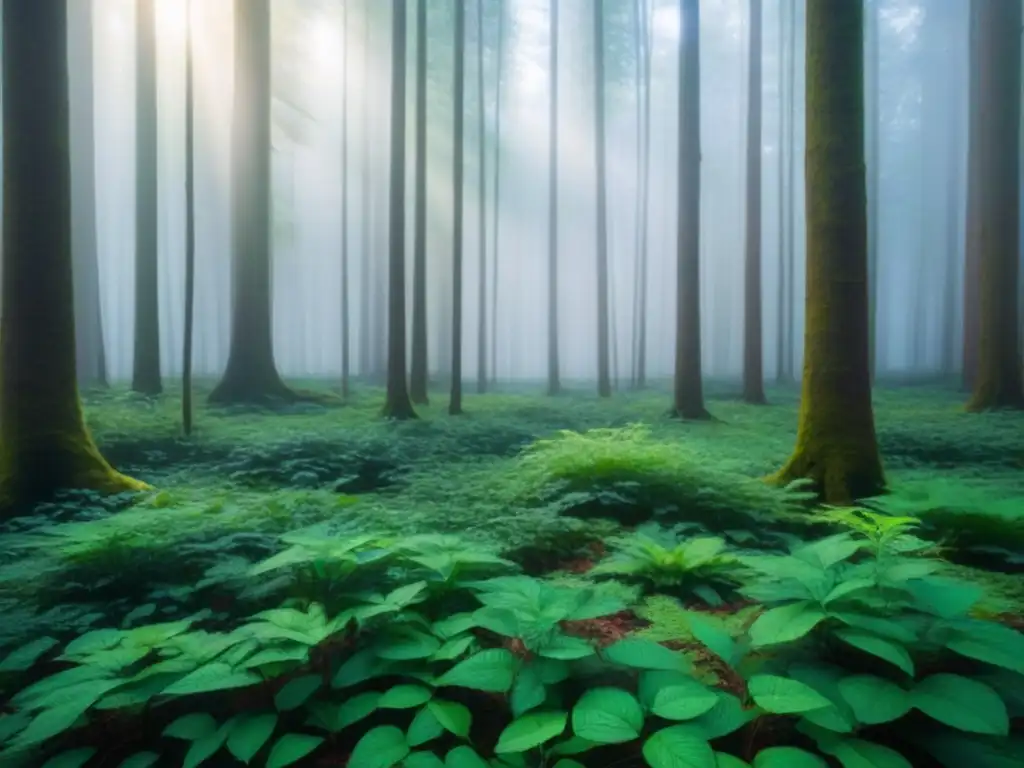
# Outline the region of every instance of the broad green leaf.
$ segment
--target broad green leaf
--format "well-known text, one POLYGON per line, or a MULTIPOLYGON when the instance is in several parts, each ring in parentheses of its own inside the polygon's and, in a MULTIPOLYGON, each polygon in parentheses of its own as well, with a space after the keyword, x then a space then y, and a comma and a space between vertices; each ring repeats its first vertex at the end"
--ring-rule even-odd
POLYGON ((669 649, 653 641, 634 638, 629 638, 619 641, 605 648, 601 653, 608 661, 633 668, 646 670, 688 671, 692 666, 683 654, 669 649))
POLYGON ((448 731, 462 738, 468 738, 472 719, 471 711, 464 704, 438 699, 433 699, 426 705, 444 728, 448 731))
POLYGON ((831 603, 856 592, 875 587, 875 579, 866 578, 854 578, 839 582, 826 596, 822 601, 822 605, 828 606, 831 603))
POLYGON ((396 588, 385 597, 386 602, 403 608, 417 601, 421 594, 426 590, 428 585, 426 581, 420 581, 396 588))
POLYGON ((872 675, 855 675, 839 680, 839 689, 844 700, 850 705, 857 720, 865 725, 875 725, 896 720, 905 715, 911 709, 911 700, 908 692, 891 681, 872 675))
POLYGON ((961 731, 1006 737, 1009 733, 1009 717, 1003 701, 993 689, 983 683, 959 675, 949 674, 934 674, 916 684, 910 695, 912 705, 934 719, 961 731))
POLYGON ((777 714, 797 714, 829 706, 831 702, 809 686, 794 679, 773 675, 762 674, 752 676, 748 682, 748 690, 757 705, 766 711, 777 714))
POLYGON ((853 556, 863 545, 861 541, 854 540, 851 534, 844 532, 808 543, 793 550, 793 556, 818 566, 824 570, 853 556))
POLYGON ((88 632, 72 640, 65 648, 62 658, 71 659, 87 655, 100 650, 106 650, 112 648, 122 641, 126 633, 122 630, 110 628, 103 628, 88 632))
POLYGON ((649 768, 716 768, 717 760, 701 729, 692 724, 670 726, 656 732, 645 741, 642 751, 649 768))
POLYGON ((352 655, 341 665, 332 681, 332 688, 341 688, 356 685, 383 673, 386 663, 379 661, 372 650, 362 650, 352 655))
POLYGON ((897 752, 890 748, 876 743, 854 738, 847 738, 835 744, 822 746, 823 750, 837 758, 842 764, 844 768, 913 768, 912 764, 905 758, 897 752))
POLYGON ((160 758, 160 754, 153 752, 145 751, 136 753, 128 757, 120 764, 119 768, 149 768, 157 763, 160 758))
POLYGON ((188 741, 195 741, 216 732, 218 725, 214 717, 208 713, 192 713, 178 718, 167 726, 161 734, 166 737, 182 739, 188 741))
POLYGON ((819 757, 802 749, 794 747, 780 746, 782 747, 771 747, 758 752, 753 762, 753 768, 827 768, 827 763, 819 757))
POLYGON ((312 702, 307 705, 315 724, 330 732, 335 733, 350 725, 365 719, 377 709, 377 704, 381 696, 379 692, 371 691, 358 694, 344 700, 340 705, 326 702, 312 702))
POLYGON ((535 666, 531 664, 525 664, 517 674, 511 693, 511 704, 513 716, 518 717, 544 703, 546 696, 546 689, 535 666))
POLYGON ((957 624, 957 637, 946 644, 949 649, 961 655, 976 659, 989 664, 1024 674, 1024 634, 1008 627, 991 621, 970 621, 957 624))
POLYGON ((733 657, 737 646, 730 633, 726 630, 721 622, 695 612, 688 612, 687 621, 690 630, 695 638, 729 665, 735 661, 733 657))
POLYGON ((571 759, 564 758, 555 763, 554 768, 586 768, 583 764, 571 759))
POLYGON ((416 751, 409 754, 402 762, 402 768, 444 768, 445 764, 443 760, 432 752, 424 751, 416 751))
POLYGON ((267 648, 259 651, 237 664, 244 669, 250 669, 272 664, 278 664, 286 662, 293 662, 297 664, 305 663, 308 659, 310 652, 310 647, 305 645, 293 645, 288 647, 272 648, 267 648))
POLYGON ((654 714, 669 720, 689 720, 703 715, 716 706, 719 700, 715 692, 688 675, 676 672, 656 671, 650 671, 641 673, 639 685, 640 698, 646 708, 654 714))
POLYGON ((476 627, 476 621, 472 612, 463 612, 440 620, 434 623, 431 628, 435 635, 445 640, 450 640, 476 627))
POLYGON ((446 730, 429 707, 425 706, 418 710, 406 732, 406 741, 410 747, 418 747, 441 736, 446 730))
POLYGON ((716 768, 751 768, 749 764, 738 758, 728 754, 720 752, 715 752, 716 764, 716 768))
POLYGON ((430 690, 422 686, 410 684, 400 684, 387 689, 380 697, 376 704, 377 708, 386 709, 407 709, 417 707, 429 701, 433 694, 430 690))
POLYGON ((644 722, 644 713, 640 704, 633 695, 622 689, 610 687, 600 687, 587 690, 580 698, 572 710, 572 728, 576 735, 593 742, 603 744, 610 744, 626 742, 639 738, 644 722))
POLYGON ((488 649, 479 652, 458 663, 439 678, 438 686, 453 686, 498 693, 506 693, 511 689, 519 662, 512 653, 504 649, 488 649))
POLYGON ((452 661, 460 657, 473 646, 475 639, 471 634, 446 641, 430 658, 435 661, 452 661))
MULTIPOLYGON (((290 733, 282 736, 276 741, 270 751, 265 768, 285 768, 297 763, 316 749, 324 742, 323 738, 304 734, 290 733)), ((349 766, 357 766, 354 760, 355 752, 350 760, 349 766)))
POLYGON ((262 682, 262 678, 254 673, 242 670, 235 670, 225 663, 217 662, 211 662, 186 675, 175 683, 164 689, 163 693, 169 695, 191 695, 247 687, 262 682))
POLYGON ((718 701, 708 712, 693 721, 693 724, 700 728, 708 740, 716 739, 731 734, 751 721, 756 715, 755 710, 745 710, 741 702, 735 695, 721 691, 714 691, 718 701))
POLYGON ((854 629, 836 629, 834 635, 850 645, 893 664, 912 677, 914 673, 914 664, 906 648, 892 641, 869 633, 854 629))
POLYGON ((961 580, 944 578, 931 578, 912 581, 906 585, 916 600, 918 607, 942 618, 949 619, 966 615, 984 594, 984 590, 979 586, 961 580))
POLYGON ((842 697, 838 684, 843 672, 841 668, 819 663, 797 663, 789 666, 786 673, 790 677, 811 687, 830 702, 830 706, 801 713, 804 720, 820 728, 837 733, 852 733, 857 723, 853 711, 842 697))
POLYGON ((45 709, 35 716, 29 725, 22 731, 18 735, 12 743, 16 748, 22 748, 39 744, 74 727, 100 694, 97 691, 95 696, 78 696, 69 700, 65 703, 45 709))
POLYGON ((96 748, 88 747, 84 747, 66 751, 52 757, 43 764, 42 768, 80 768, 94 756, 97 752, 96 748))
POLYGON ((594 646, 585 639, 562 634, 558 634, 538 649, 537 653, 543 657, 562 660, 576 660, 592 656, 596 652, 594 646))
POLYGON ((405 630, 374 646, 374 651, 379 658, 396 661, 423 659, 430 657, 440 649, 442 645, 440 640, 432 635, 414 630, 405 630))
POLYGON ((43 636, 24 644, 7 655, 0 664, 0 673, 25 671, 31 668, 38 660, 42 656, 59 643, 53 637, 43 636))
POLYGON ((759 647, 795 641, 811 632, 826 616, 824 612, 808 600, 769 609, 759 616, 750 627, 749 633, 754 647, 759 647))
POLYGON ((323 678, 319 675, 306 675, 289 680, 277 693, 274 698, 276 708, 282 712, 296 709, 306 702, 322 686, 323 678))
POLYGON ((402 731, 395 726, 385 725, 376 727, 364 734, 354 748, 349 760, 348 768, 389 768, 401 762, 410 752, 410 748, 402 731))
POLYGON ((252 759, 268 741, 277 725, 279 715, 272 713, 268 714, 243 714, 232 726, 228 735, 226 746, 229 752, 242 763, 248 765, 252 759))
MULTIPOLYGON (((464 745, 460 745, 449 751, 445 758, 445 764, 446 768, 490 768, 488 762, 481 757, 470 747, 464 745)), ((359 766, 355 766, 350 763, 349 768, 360 768, 359 766)))
POLYGON ((22 730, 31 722, 31 718, 27 712, 23 711, 19 711, 11 714, 6 714, 0 715, 0 744, 2 744, 10 738, 22 730))
POLYGON ((502 731, 495 749, 495 754, 517 753, 524 752, 544 744, 564 732, 568 717, 566 712, 532 712, 516 719, 502 731))
POLYGON ((578 736, 574 735, 567 739, 559 742, 549 747, 549 753, 556 756, 561 755, 576 755, 585 753, 601 745, 578 736))
POLYGON ((182 768, 196 768, 220 750, 227 738, 227 729, 222 727, 216 731, 193 741, 185 755, 182 768))
POLYGON ((841 611, 830 614, 834 617, 854 628, 904 644, 910 644, 916 642, 917 634, 910 628, 896 619, 879 617, 860 613, 845 611, 841 611))

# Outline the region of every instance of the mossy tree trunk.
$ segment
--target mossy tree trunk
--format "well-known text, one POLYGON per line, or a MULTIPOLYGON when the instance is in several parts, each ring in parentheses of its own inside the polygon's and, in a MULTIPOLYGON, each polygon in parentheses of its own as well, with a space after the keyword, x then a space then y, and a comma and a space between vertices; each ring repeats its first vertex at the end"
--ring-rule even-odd
POLYGON ((382 414, 387 418, 403 420, 417 417, 409 396, 406 362, 405 211, 406 50, 407 9, 406 0, 392 0, 392 45, 390 137, 390 174, 388 280, 387 355, 386 396, 382 414))
POLYGON ((157 159, 158 124, 157 75, 157 44, 155 0, 136 0, 136 115, 135 262, 135 315, 132 390, 148 396, 162 393, 160 354, 158 255, 158 182, 157 159))
POLYGON ((465 0, 455 0, 455 39, 453 141, 453 282, 452 327, 452 354, 449 414, 456 415, 463 413, 462 402, 463 310, 464 297, 463 280, 464 220, 464 118, 465 86, 465 0))
POLYGON ((680 39, 678 107, 679 121, 677 247, 677 310, 675 363, 672 414, 680 418, 698 420, 711 418, 704 405, 702 383, 700 302, 700 168, 701 160, 700 129, 699 0, 683 0, 680 17, 680 39))
POLYGON ((271 23, 270 0, 234 0, 235 51, 234 56, 235 85, 232 122, 232 326, 228 360, 222 379, 208 397, 211 403, 293 401, 298 397, 281 379, 274 362, 272 332, 272 275, 271 124, 271 23))
POLYGON ((426 230, 427 103, 426 98, 426 85, 428 61, 427 52, 427 0, 417 0, 416 63, 415 184, 412 340, 409 385, 410 398, 413 403, 426 404, 428 400, 427 261, 426 230))
POLYGON ((605 69, 604 34, 604 0, 594 0, 593 14, 594 34, 595 126, 595 159, 597 192, 596 231, 597 345, 597 388, 599 397, 610 397, 612 393, 610 362, 610 328, 607 202, 606 160, 605 69))
POLYGON ((3 178, 4 190, 2 304, 0 319, 0 508, 5 516, 27 511, 22 505, 49 497, 60 489, 89 489, 113 493, 147 488, 144 484, 115 472, 100 454, 85 425, 77 388, 71 238, 71 203, 67 4, 63 2, 3 2, 2 29, 18 31, 3 40, 3 178))
POLYGON ((559 119, 558 103, 559 93, 558 63, 559 59, 559 21, 558 10, 559 0, 551 0, 549 8, 549 73, 550 81, 548 142, 549 140, 548 219, 548 357, 547 363, 548 375, 547 392, 551 395, 558 394, 561 388, 560 379, 559 324, 559 265, 558 253, 559 231, 559 199, 558 195, 559 163, 558 129, 559 119))
POLYGON ((1019 347, 1018 311, 1020 166, 1021 50, 1022 7, 1020 3, 1001 0, 974 0, 977 14, 977 44, 982 50, 977 82, 979 89, 978 149, 972 160, 979 164, 980 185, 986 190, 977 213, 979 218, 976 245, 978 252, 980 307, 979 314, 977 372, 967 410, 978 411, 1001 407, 1024 408, 1019 347))
POLYGON ((761 246, 761 218, 762 92, 762 66, 761 62, 763 9, 761 0, 750 0, 748 86, 746 209, 744 303, 744 345, 743 396, 746 403, 765 404, 763 377, 761 246))
POLYGON ((772 479, 781 483, 807 477, 827 503, 844 503, 877 494, 884 489, 884 477, 874 428, 869 367, 868 265, 864 150, 863 3, 837 3, 832 0, 808 0, 806 14, 806 119, 807 257, 805 349, 797 442, 792 457, 772 479))

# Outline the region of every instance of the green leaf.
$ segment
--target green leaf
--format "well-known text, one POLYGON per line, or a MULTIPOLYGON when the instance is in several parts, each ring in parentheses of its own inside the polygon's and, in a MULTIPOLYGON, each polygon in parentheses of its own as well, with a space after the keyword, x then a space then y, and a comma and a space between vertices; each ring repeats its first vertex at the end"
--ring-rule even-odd
POLYGON ((441 736, 446 730, 429 707, 425 706, 418 711, 408 729, 406 733, 406 741, 410 747, 420 746, 441 736))
POLYGON ((838 684, 843 699, 850 705, 857 720, 865 725, 875 725, 896 720, 905 715, 911 709, 911 701, 909 693, 891 681, 872 675, 857 675, 842 678, 838 684))
POLYGON ((377 703, 377 708, 386 709, 407 709, 417 707, 429 701, 433 694, 430 690, 422 686, 410 684, 402 684, 391 687, 381 695, 377 703))
POLYGON ((683 654, 669 649, 653 641, 633 638, 628 638, 614 643, 603 650, 602 654, 608 661, 632 668, 648 670, 687 671, 692 667, 683 654))
POLYGON ((488 649, 479 652, 458 663, 439 678, 438 685, 462 687, 490 692, 507 693, 512 687, 518 664, 516 657, 507 649, 488 649))
POLYGON ((956 579, 929 578, 910 582, 906 586, 916 600, 917 607, 945 619, 949 619, 966 615, 984 594, 984 590, 980 586, 956 579))
POLYGON ((496 754, 518 753, 527 751, 541 745, 563 733, 568 719, 567 712, 533 712, 516 719, 502 731, 495 749, 496 754))
POLYGON ((719 700, 715 692, 691 677, 678 672, 648 671, 641 674, 639 685, 640 698, 646 708, 657 716, 670 720, 689 720, 703 715, 716 706, 719 700))
POLYGON ((447 641, 431 656, 431 660, 438 661, 451 661, 463 655, 475 643, 475 638, 468 634, 467 636, 455 638, 447 641))
POLYGON ((782 747, 771 747, 758 752, 753 762, 753 768, 827 768, 827 763, 819 757, 802 749, 794 747, 780 746, 782 747))
POLYGON ((464 738, 468 738, 472 719, 471 711, 464 704, 438 699, 432 699, 427 706, 444 728, 455 735, 464 738))
POLYGON ((352 655, 341 665, 332 681, 332 688, 341 688, 356 685, 381 674, 382 665, 372 650, 362 650, 352 655))
POLYGON ((721 691, 714 691, 718 700, 715 706, 709 711, 695 720, 693 724, 698 726, 704 732, 707 739, 712 740, 731 734, 755 718, 757 713, 753 710, 745 710, 742 703, 735 695, 721 691))
POLYGON ((778 714, 796 714, 830 706, 831 702, 808 685, 793 679, 774 675, 761 674, 752 676, 748 682, 748 690, 757 705, 768 712, 778 714))
POLYGON ((916 684, 910 695, 912 705, 934 719, 961 731, 1006 737, 1009 733, 1009 720, 1006 707, 996 691, 981 682, 953 674, 934 674, 916 684))
POLYGON ((80 768, 94 756, 97 752, 96 748, 88 747, 84 747, 66 751, 52 757, 44 763, 43 768, 80 768))
POLYGON ((156 763, 160 758, 160 754, 153 752, 145 751, 133 754, 127 758, 120 764, 119 768, 149 768, 156 763))
POLYGON ((573 731, 576 735, 596 743, 605 744, 622 743, 638 738, 643 727, 644 719, 643 709, 635 697, 623 689, 608 687, 600 687, 587 690, 579 699, 572 711, 572 721, 573 731))
POLYGON ((544 703, 546 696, 546 689, 535 666, 527 663, 517 674, 511 693, 511 704, 512 712, 515 717, 520 716, 544 703))
POLYGON ((262 682, 262 678, 251 672, 240 670, 234 670, 231 666, 221 662, 211 662, 186 675, 162 691, 167 695, 191 695, 247 687, 262 682))
POLYGON ((692 724, 670 726, 658 731, 646 740, 643 746, 642 753, 650 768, 716 768, 717 760, 701 729, 692 724))
POLYGON ((736 646, 735 641, 731 635, 724 627, 721 622, 695 612, 691 612, 686 615, 690 631, 696 639, 728 664, 732 664, 736 646))
POLYGON ((124 638, 125 634, 124 630, 109 628, 103 628, 88 632, 72 640, 65 648, 62 658, 69 659, 86 655, 102 650, 110 649, 117 645, 124 638))
MULTIPOLYGON (((323 738, 304 734, 290 733, 282 736, 274 744, 268 756, 265 768, 283 768, 294 764, 315 750, 324 742, 323 738)), ((350 760, 349 766, 356 766, 355 760, 350 760)))
POLYGON ((562 660, 576 660, 592 656, 596 652, 594 646, 588 641, 582 638, 561 634, 557 634, 537 650, 538 655, 548 658, 562 660))
POLYGON ((426 581, 420 581, 396 588, 385 597, 385 602, 404 608, 414 602, 418 602, 417 598, 427 589, 428 585, 426 581))
POLYGON ((364 734, 354 748, 349 760, 348 768, 389 768, 401 762, 410 752, 410 748, 402 731, 395 726, 385 725, 376 727, 364 734))
POLYGON ((241 762, 247 765, 268 741, 277 725, 278 719, 278 714, 242 714, 229 731, 226 745, 229 752, 241 762))
MULTIPOLYGON (((445 758, 445 764, 446 768, 490 768, 489 764, 470 747, 464 745, 460 745, 448 752, 445 758)), ((360 766, 353 766, 350 761, 349 768, 360 768, 360 766)))
POLYGON ((221 728, 213 733, 204 736, 192 742, 185 756, 183 763, 183 768, 196 768, 212 756, 223 746, 227 736, 227 729, 221 728))
POLYGON ((555 763, 554 768, 586 768, 583 764, 577 761, 568 758, 564 758, 555 763))
POLYGON ((41 711, 17 737, 12 743, 17 748, 22 748, 39 744, 73 727, 84 714, 91 704, 87 701, 79 699, 41 711))
POLYGON ((59 643, 52 637, 44 636, 35 639, 21 646, 6 656, 0 664, 0 673, 25 671, 31 668, 39 658, 59 643))
POLYGON ((346 727, 366 718, 375 711, 381 694, 375 691, 358 694, 347 699, 339 705, 335 703, 314 701, 307 704, 307 708, 310 712, 311 716, 307 723, 324 729, 332 733, 337 733, 346 727))
POLYGON ((414 630, 403 630, 373 648, 379 658, 396 661, 402 661, 429 658, 442 647, 441 641, 432 635, 414 630))
POLYGON ((166 737, 182 739, 188 741, 195 741, 216 732, 218 725, 214 717, 208 713, 192 713, 178 718, 167 726, 161 734, 166 737))
POLYGON ((905 758, 897 752, 888 747, 874 743, 854 738, 848 738, 831 745, 823 745, 821 749, 837 758, 845 768, 913 768, 912 764, 905 758))
POLYGON ((867 653, 887 661, 893 664, 911 676, 915 673, 912 659, 904 647, 894 642, 869 633, 854 629, 836 629, 834 635, 845 642, 867 653))
POLYGON ((837 733, 852 733, 857 723, 853 711, 843 698, 839 689, 839 682, 843 672, 841 668, 819 663, 797 663, 789 666, 787 670, 788 676, 811 687, 831 702, 828 707, 812 710, 802 713, 803 719, 807 722, 823 729, 837 733))
POLYGON ((749 633, 754 647, 759 647, 795 641, 811 632, 827 615, 811 601, 801 601, 796 603, 785 605, 770 609, 759 616, 750 627, 749 633))
POLYGON ((275 705, 278 710, 284 712, 296 709, 306 702, 322 686, 323 678, 319 675, 305 675, 288 681, 277 693, 274 698, 275 705))
POLYGON ((970 621, 957 624, 957 637, 946 644, 949 649, 961 655, 979 660, 989 664, 1024 674, 1024 634, 1008 627, 991 621, 970 621))
POLYGON ((750 765, 744 761, 738 758, 728 754, 720 752, 715 752, 716 764, 716 768, 750 768, 750 765))
POLYGON ((445 768, 445 764, 443 760, 432 752, 422 751, 417 751, 409 754, 402 763, 402 768, 445 768))
POLYGON ((601 745, 578 736, 574 735, 569 738, 551 746, 548 750, 550 754, 555 756, 562 755, 575 755, 587 752, 601 745))
POLYGON ((472 612, 463 612, 440 620, 434 623, 431 628, 434 633, 439 637, 446 640, 450 640, 476 627, 476 621, 472 612))

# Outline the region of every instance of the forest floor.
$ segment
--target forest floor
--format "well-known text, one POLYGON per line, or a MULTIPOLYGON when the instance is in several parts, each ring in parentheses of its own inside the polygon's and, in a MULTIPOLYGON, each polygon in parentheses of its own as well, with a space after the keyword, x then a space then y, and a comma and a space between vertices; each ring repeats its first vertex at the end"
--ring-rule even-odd
MULTIPOLYGON (((776 550, 835 532, 834 523, 808 514, 809 504, 799 489, 772 489, 759 480, 784 462, 795 441, 798 391, 769 389, 769 407, 746 406, 726 386, 710 386, 707 399, 714 423, 683 423, 667 417, 667 389, 617 393, 607 401, 581 391, 549 398, 530 390, 466 396, 464 417, 447 416, 447 393, 434 392, 431 406, 419 406, 420 420, 402 423, 381 421, 382 390, 358 386, 347 404, 292 406, 280 411, 208 408, 200 391, 194 436, 182 437, 177 396, 145 399, 119 389, 85 394, 87 419, 105 455, 117 468, 155 486, 144 500, 105 499, 89 494, 69 496, 0 527, 0 654, 32 637, 72 635, 108 621, 162 613, 171 618, 207 603, 187 597, 201 588, 225 586, 242 571, 282 550, 281 534, 319 524, 336 537, 368 535, 392 539, 445 534, 517 564, 526 574, 576 588, 591 583, 592 570, 638 529, 661 543, 645 555, 677 583, 692 575, 678 560, 687 536, 713 535, 742 550, 776 550)), ((961 393, 931 385, 881 388, 876 393, 876 423, 891 493, 870 504, 877 511, 921 519, 917 535, 934 543, 946 574, 983 585, 985 594, 975 610, 1021 627, 1024 595, 1024 413, 966 414, 961 393)), ((666 589, 655 573, 643 603, 630 619, 613 619, 587 630, 612 639, 632 634, 683 648, 694 639, 683 614, 696 603, 716 604, 717 592, 666 589)), ((748 600, 715 609, 749 625, 748 600)), ((232 611, 222 597, 212 598, 214 610, 232 611)))

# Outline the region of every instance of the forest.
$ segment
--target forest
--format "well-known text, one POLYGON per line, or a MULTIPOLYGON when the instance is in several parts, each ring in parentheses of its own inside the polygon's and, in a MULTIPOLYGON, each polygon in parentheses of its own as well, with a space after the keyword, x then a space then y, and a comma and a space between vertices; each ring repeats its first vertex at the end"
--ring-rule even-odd
POLYGON ((1024 256, 1022 0, 0 0, 3 210, 0 256, 0 768, 286 768, 1020 768, 1024 763, 1024 256))

